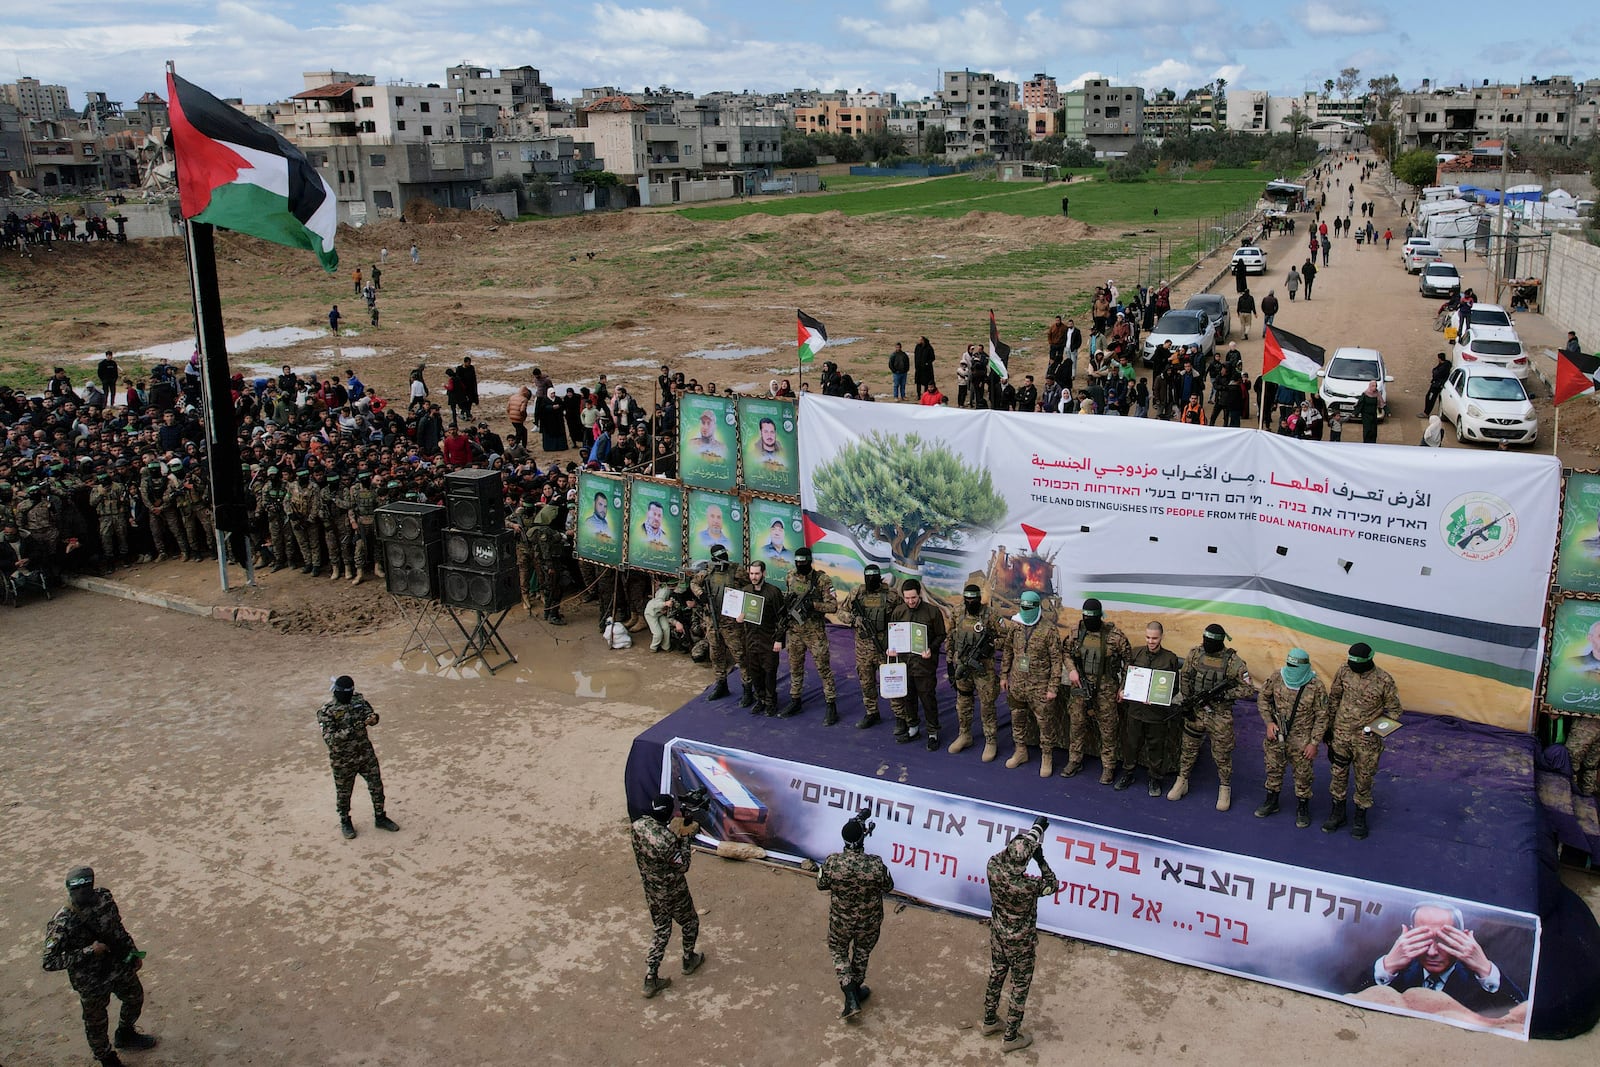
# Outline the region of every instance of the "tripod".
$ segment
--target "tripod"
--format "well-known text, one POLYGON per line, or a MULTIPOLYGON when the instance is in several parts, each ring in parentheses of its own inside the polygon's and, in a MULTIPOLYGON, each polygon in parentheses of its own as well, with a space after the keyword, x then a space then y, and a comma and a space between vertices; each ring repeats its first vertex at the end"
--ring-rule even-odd
POLYGON ((499 628, 511 609, 504 609, 496 616, 491 612, 476 610, 470 613, 475 619, 470 630, 463 622, 463 613, 453 608, 445 608, 466 640, 466 644, 451 666, 460 667, 474 659, 482 661, 485 668, 492 674, 503 667, 518 661, 499 634, 499 628), (497 651, 505 657, 499 663, 492 663, 489 657, 497 651))

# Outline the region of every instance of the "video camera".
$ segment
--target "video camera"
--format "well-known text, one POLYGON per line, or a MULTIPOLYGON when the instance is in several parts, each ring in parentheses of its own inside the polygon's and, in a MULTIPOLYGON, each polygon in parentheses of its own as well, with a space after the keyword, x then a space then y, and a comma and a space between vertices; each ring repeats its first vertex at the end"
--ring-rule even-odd
POLYGON ((856 814, 855 821, 863 827, 863 840, 871 835, 875 829, 875 821, 871 821, 872 805, 863 806, 856 814))
POLYGON ((686 791, 677 798, 680 811, 685 822, 693 822, 703 827, 707 826, 712 802, 707 788, 701 787, 686 791))

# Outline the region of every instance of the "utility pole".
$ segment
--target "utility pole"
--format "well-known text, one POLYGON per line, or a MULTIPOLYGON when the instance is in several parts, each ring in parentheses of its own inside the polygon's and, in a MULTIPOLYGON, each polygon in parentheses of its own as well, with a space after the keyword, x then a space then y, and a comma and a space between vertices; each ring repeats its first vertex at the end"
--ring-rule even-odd
POLYGON ((1501 303, 1502 287, 1505 277, 1503 262, 1508 247, 1507 220, 1507 192, 1508 166, 1510 151, 1508 133, 1502 133, 1502 144, 1500 182, 1499 227, 1500 244, 1494 251, 1494 302, 1501 303))

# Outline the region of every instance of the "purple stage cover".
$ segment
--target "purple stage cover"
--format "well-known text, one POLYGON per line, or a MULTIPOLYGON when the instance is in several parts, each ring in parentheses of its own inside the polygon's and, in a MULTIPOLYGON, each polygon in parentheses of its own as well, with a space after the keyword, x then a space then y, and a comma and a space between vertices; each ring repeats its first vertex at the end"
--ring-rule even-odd
MULTIPOLYGON (((1408 715, 1404 727, 1389 739, 1374 787, 1371 838, 1355 841, 1347 828, 1332 836, 1319 832, 1329 806, 1325 748, 1316 764, 1312 827, 1294 827, 1292 787, 1285 783, 1283 812, 1265 820, 1252 815, 1263 794, 1263 727, 1252 701, 1235 708, 1234 805, 1226 814, 1213 810, 1218 779, 1208 751, 1201 753, 1187 798, 1176 803, 1148 796, 1143 771, 1133 788, 1119 793, 1100 783, 1096 760, 1074 779, 1038 777, 1038 760, 1011 771, 1002 764, 1012 748, 1005 697, 1000 698, 1000 759, 982 764, 980 743, 956 756, 893 740, 891 717, 870 731, 853 728, 862 711, 850 633, 834 626, 829 637, 842 722, 824 729, 820 679, 808 669, 804 713, 790 720, 753 716, 738 706, 738 675, 730 679, 735 696, 713 703, 699 696, 636 738, 624 779, 630 818, 642 814, 661 787, 664 749, 675 738, 883 782, 900 790, 923 790, 1025 811, 1037 811, 1137 835, 1202 849, 1488 905, 1538 916, 1537 981, 1530 1026, 1533 1037, 1565 1037, 1588 1031, 1600 1015, 1600 928, 1583 902, 1560 883, 1554 835, 1544 820, 1535 789, 1536 742, 1533 736, 1445 717, 1408 715)), ((1380 937, 1373 924, 1352 931, 1361 943, 1340 979, 1356 990, 1373 957, 1367 943, 1387 945, 1400 920, 1390 910, 1380 937)), ((956 736, 955 698, 940 672, 941 742, 956 736)), ((1495 961, 1507 975, 1529 975, 1531 952, 1515 950, 1495 961)), ((1218 965, 1212 968, 1258 978, 1247 966, 1218 965)), ((788 698, 787 670, 777 685, 781 703, 788 698)), ((1321 992, 1288 979, 1277 984, 1321 992)))

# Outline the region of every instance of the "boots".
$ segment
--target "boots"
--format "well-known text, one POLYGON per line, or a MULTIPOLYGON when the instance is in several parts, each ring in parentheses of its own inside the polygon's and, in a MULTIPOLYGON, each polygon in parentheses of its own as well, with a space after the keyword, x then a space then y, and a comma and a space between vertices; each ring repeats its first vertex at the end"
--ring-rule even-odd
POLYGON ((124 1061, 123 1062, 115 1051, 108 1051, 97 1056, 96 1058, 101 1067, 123 1067, 124 1061))
POLYGON ((896 742, 902 744, 914 741, 919 734, 915 723, 905 723, 897 720, 895 735, 896 742))
POLYGON ((996 738, 992 736, 986 736, 985 743, 981 759, 985 763, 992 762, 997 756, 998 751, 996 738))
POLYGON ((726 676, 718 679, 712 691, 708 696, 707 700, 714 701, 719 700, 730 696, 730 690, 728 686, 726 676))
POLYGON ((691 954, 684 956, 682 960, 682 973, 686 976, 691 975, 696 972, 706 959, 704 952, 695 952, 691 954))
POLYGON ((852 1019, 860 1014, 861 1010, 855 984, 844 986, 843 991, 844 1006, 840 1014, 843 1019, 852 1019))
POLYGON ((1082 769, 1082 759, 1074 759, 1069 756, 1069 760, 1060 775, 1065 778, 1071 778, 1077 775, 1082 769))
POLYGON ((1254 812, 1256 818, 1265 818, 1280 812, 1280 801, 1278 792, 1268 792, 1263 802, 1254 812))
POLYGON ((1013 754, 1006 762, 1005 765, 1008 769, 1014 769, 1028 762, 1029 758, 1029 749, 1027 745, 1017 745, 1013 754))
POLYGON ((791 718, 797 716, 801 711, 803 707, 802 700, 797 696, 792 698, 788 705, 781 711, 780 717, 787 718, 791 718))
POLYGON ((1103 762, 1100 780, 1100 784, 1105 785, 1113 785, 1115 778, 1115 768, 1114 764, 1108 764, 1103 762))
POLYGON ((755 700, 753 689, 749 682, 744 682, 739 706, 745 708, 749 708, 753 705, 755 700))
POLYGON ((328 576, 330 580, 341 580, 343 576, 342 566, 335 564, 330 566, 330 572, 328 576))
POLYGON ((1330 815, 1322 826, 1322 832, 1327 833, 1334 833, 1347 823, 1347 802, 1343 800, 1335 800, 1330 815))
POLYGON ((937 733, 930 730, 926 733, 925 746, 928 751, 936 751, 940 746, 940 742, 937 733))
POLYGON ((980 1032, 983 1036, 988 1037, 1000 1033, 1004 1027, 1004 1023, 997 1017, 985 1018, 981 1021, 980 1032))
POLYGON ((949 746, 947 751, 951 754, 957 754, 972 746, 973 742, 971 734, 970 727, 961 730, 955 740, 949 746))
POLYGON ((671 986, 671 979, 652 974, 645 977, 643 985, 643 994, 646 999, 654 998, 659 993, 671 986))
POLYGON ((869 708, 865 713, 860 721, 856 725, 856 729, 867 729, 876 725, 881 721, 881 717, 875 708, 869 708))
POLYGON ((364 581, 364 569, 360 570, 355 570, 354 573, 352 583, 353 586, 359 586, 364 581))
POLYGON ((1033 1040, 1031 1034, 1019 1031, 1014 1034, 1009 1034, 1003 1039, 1002 1049, 1004 1053, 1021 1050, 1030 1046, 1033 1040))
POLYGON ((855 987, 858 1004, 864 1005, 871 995, 871 989, 858 982, 855 987))
POLYGON ((835 700, 827 700, 823 724, 826 728, 837 724, 839 720, 837 705, 835 700))
POLYGON ((386 831, 395 832, 400 830, 400 826, 387 816, 382 810, 375 812, 375 827, 386 831))
POLYGON ((1367 821, 1367 809, 1357 806, 1354 812, 1354 823, 1352 833, 1353 838, 1360 840, 1367 838, 1370 832, 1367 821))
POLYGON ((1224 784, 1219 787, 1218 795, 1216 805, 1216 810, 1220 812, 1227 812, 1231 807, 1231 785, 1224 784))
POLYGON ((1046 747, 1041 747, 1041 763, 1039 772, 1039 776, 1043 778, 1047 778, 1052 776, 1054 772, 1053 759, 1053 749, 1046 747))
POLYGON ((340 817, 340 827, 343 837, 347 839, 353 839, 358 835, 348 814, 340 817))
POLYGON ((147 1034, 139 1033, 133 1026, 123 1027, 119 1026, 114 1035, 113 1042, 116 1048, 142 1051, 152 1048, 158 1043, 155 1037, 147 1034))
POLYGON ((1117 778, 1114 784, 1115 791, 1124 791, 1131 787, 1134 781, 1135 771, 1131 766, 1122 770, 1121 774, 1117 778))
POLYGON ((1161 783, 1161 779, 1153 774, 1149 779, 1148 788, 1148 796, 1151 798, 1158 798, 1162 796, 1165 791, 1161 783))
POLYGON ((567 624, 565 619, 560 614, 558 610, 553 612, 546 612, 543 617, 543 620, 546 624, 556 626, 563 626, 567 624))
POLYGON ((1176 801, 1181 799, 1187 794, 1189 787, 1189 783, 1187 775, 1180 774, 1167 794, 1168 801, 1176 801))
POLYGON ((1295 824, 1297 828, 1307 828, 1311 825, 1310 802, 1308 798, 1297 798, 1295 824))

